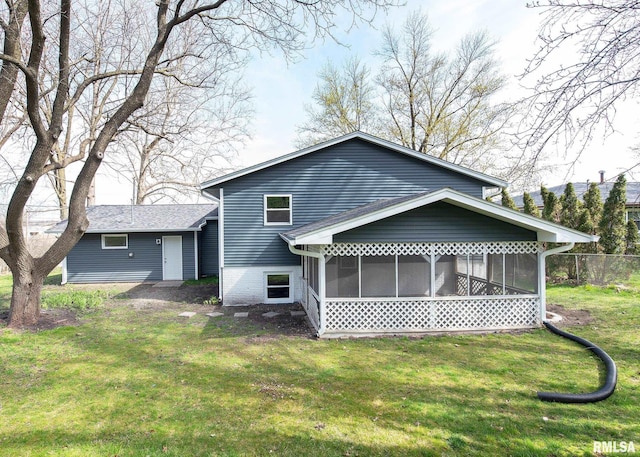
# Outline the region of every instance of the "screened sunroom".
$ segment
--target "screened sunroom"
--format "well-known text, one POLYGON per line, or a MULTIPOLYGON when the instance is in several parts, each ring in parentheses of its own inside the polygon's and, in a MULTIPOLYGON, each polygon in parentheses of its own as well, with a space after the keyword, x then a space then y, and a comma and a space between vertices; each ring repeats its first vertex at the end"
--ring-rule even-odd
POLYGON ((319 335, 330 336, 388 333, 419 333, 453 331, 487 331, 537 327, 544 317, 544 241, 568 242, 558 249, 570 248, 572 242, 591 240, 592 236, 571 230, 447 189, 435 193, 374 203, 280 235, 293 252, 301 256, 303 268, 302 282, 303 304, 319 335), (465 226, 463 231, 441 230, 444 223, 465 226))

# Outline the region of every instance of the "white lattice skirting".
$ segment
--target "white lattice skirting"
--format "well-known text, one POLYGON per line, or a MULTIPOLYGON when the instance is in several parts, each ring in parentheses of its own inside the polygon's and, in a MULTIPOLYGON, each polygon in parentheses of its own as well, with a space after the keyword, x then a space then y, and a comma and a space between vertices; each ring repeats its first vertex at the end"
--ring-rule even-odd
POLYGON ((452 255, 475 254, 525 254, 543 252, 542 244, 536 241, 513 241, 509 242, 466 242, 434 243, 427 242, 417 243, 337 243, 323 246, 321 251, 324 255, 345 256, 354 256, 361 255, 365 256, 382 255, 452 255))
POLYGON ((525 328, 538 326, 539 297, 520 297, 479 298, 419 300, 411 301, 398 299, 367 301, 328 300, 326 304, 326 333, 332 333, 430 332, 437 331, 480 331, 525 328))

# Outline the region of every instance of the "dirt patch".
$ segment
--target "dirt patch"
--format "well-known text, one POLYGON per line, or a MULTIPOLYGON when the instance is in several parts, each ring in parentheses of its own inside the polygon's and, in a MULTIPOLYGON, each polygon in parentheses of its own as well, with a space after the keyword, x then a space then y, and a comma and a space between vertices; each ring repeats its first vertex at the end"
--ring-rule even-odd
MULTIPOLYGON (((81 323, 75 312, 67 309, 50 309, 41 311, 38 322, 34 325, 25 327, 24 330, 38 332, 36 331, 48 330, 63 326, 73 326, 80 325, 81 323)), ((9 313, 7 309, 6 311, 0 311, 0 327, 6 327, 9 313)))
POLYGON ((269 334, 249 337, 247 338, 247 342, 252 343, 258 343, 270 340, 280 335, 313 337, 313 332, 308 322, 306 315, 299 315, 293 316, 290 312, 303 311, 302 305, 296 304, 281 304, 279 305, 267 305, 235 306, 221 309, 220 311, 228 315, 232 315, 238 312, 249 312, 248 317, 239 319, 247 319, 253 324, 265 330, 272 330, 269 334), (270 313, 278 313, 277 315, 269 314, 270 313))
POLYGON ((560 327, 588 325, 594 320, 589 311, 578 309, 568 309, 556 304, 547 304, 547 310, 561 316, 562 320, 553 325, 560 327))
POLYGON ((192 303, 202 304, 204 301, 218 296, 218 286, 210 284, 200 285, 187 285, 183 284, 178 287, 154 287, 154 283, 144 283, 135 285, 129 289, 123 291, 117 298, 125 298, 135 300, 155 300, 167 302, 192 303))
MULTIPOLYGON (((99 284, 73 285, 74 288, 89 290, 100 289, 110 291, 112 297, 105 305, 105 312, 109 312, 109 307, 126 306, 152 314, 156 311, 173 311, 176 315, 185 311, 195 311, 199 314, 218 312, 232 318, 236 312, 248 312, 248 317, 234 317, 234 325, 248 334, 247 342, 258 343, 284 336, 295 336, 312 337, 313 333, 305 315, 291 315, 292 311, 303 311, 300 304, 235 306, 225 307, 208 302, 214 297, 218 297, 218 287, 212 284, 198 285, 181 285, 177 287, 153 287, 155 283, 121 284, 99 284), (256 332, 257 328, 267 332, 256 332)), ((43 310, 37 324, 27 329, 32 331, 47 330, 62 326, 78 325, 81 323, 74 312, 66 309, 43 310)), ((8 318, 8 311, 0 311, 0 327, 4 327, 8 318)))

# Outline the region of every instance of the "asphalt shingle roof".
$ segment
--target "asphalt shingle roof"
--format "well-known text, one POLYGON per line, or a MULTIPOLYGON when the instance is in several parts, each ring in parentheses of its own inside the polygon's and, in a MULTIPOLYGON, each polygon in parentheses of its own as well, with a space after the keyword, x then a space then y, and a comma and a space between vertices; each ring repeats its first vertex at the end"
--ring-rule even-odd
POLYGON ((358 218, 391 207, 395 205, 421 197, 431 192, 425 192, 393 198, 382 199, 336 214, 296 228, 282 234, 285 238, 292 239, 309 234, 332 226, 336 224, 358 218))
MULTIPOLYGON (((158 205, 153 205, 103 205, 88 207, 87 216, 89 220, 89 227, 86 233, 125 232, 187 231, 198 231, 207 218, 214 218, 218 216, 218 204, 188 204, 158 205)), ((66 228, 67 220, 63 220, 48 231, 52 233, 60 233, 66 228)))

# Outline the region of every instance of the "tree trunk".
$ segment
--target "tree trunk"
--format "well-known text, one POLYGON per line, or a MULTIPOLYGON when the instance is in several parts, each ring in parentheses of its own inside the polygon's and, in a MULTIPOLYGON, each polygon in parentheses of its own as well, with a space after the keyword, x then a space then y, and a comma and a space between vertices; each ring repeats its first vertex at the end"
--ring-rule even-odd
POLYGON ((91 182, 89 190, 87 197, 86 204, 87 207, 96 205, 95 204, 96 198, 95 190, 96 192, 95 185, 95 176, 91 182))
POLYGON ((31 271, 21 272, 14 276, 10 312, 9 316, 8 327, 15 328, 22 328, 37 324, 40 314, 40 304, 41 292, 43 285, 43 278, 38 277, 31 271))
POLYGON ((68 218, 67 190, 66 175, 66 168, 61 168, 53 171, 53 176, 54 174, 53 181, 55 190, 58 200, 59 211, 60 219, 63 220, 68 218))

